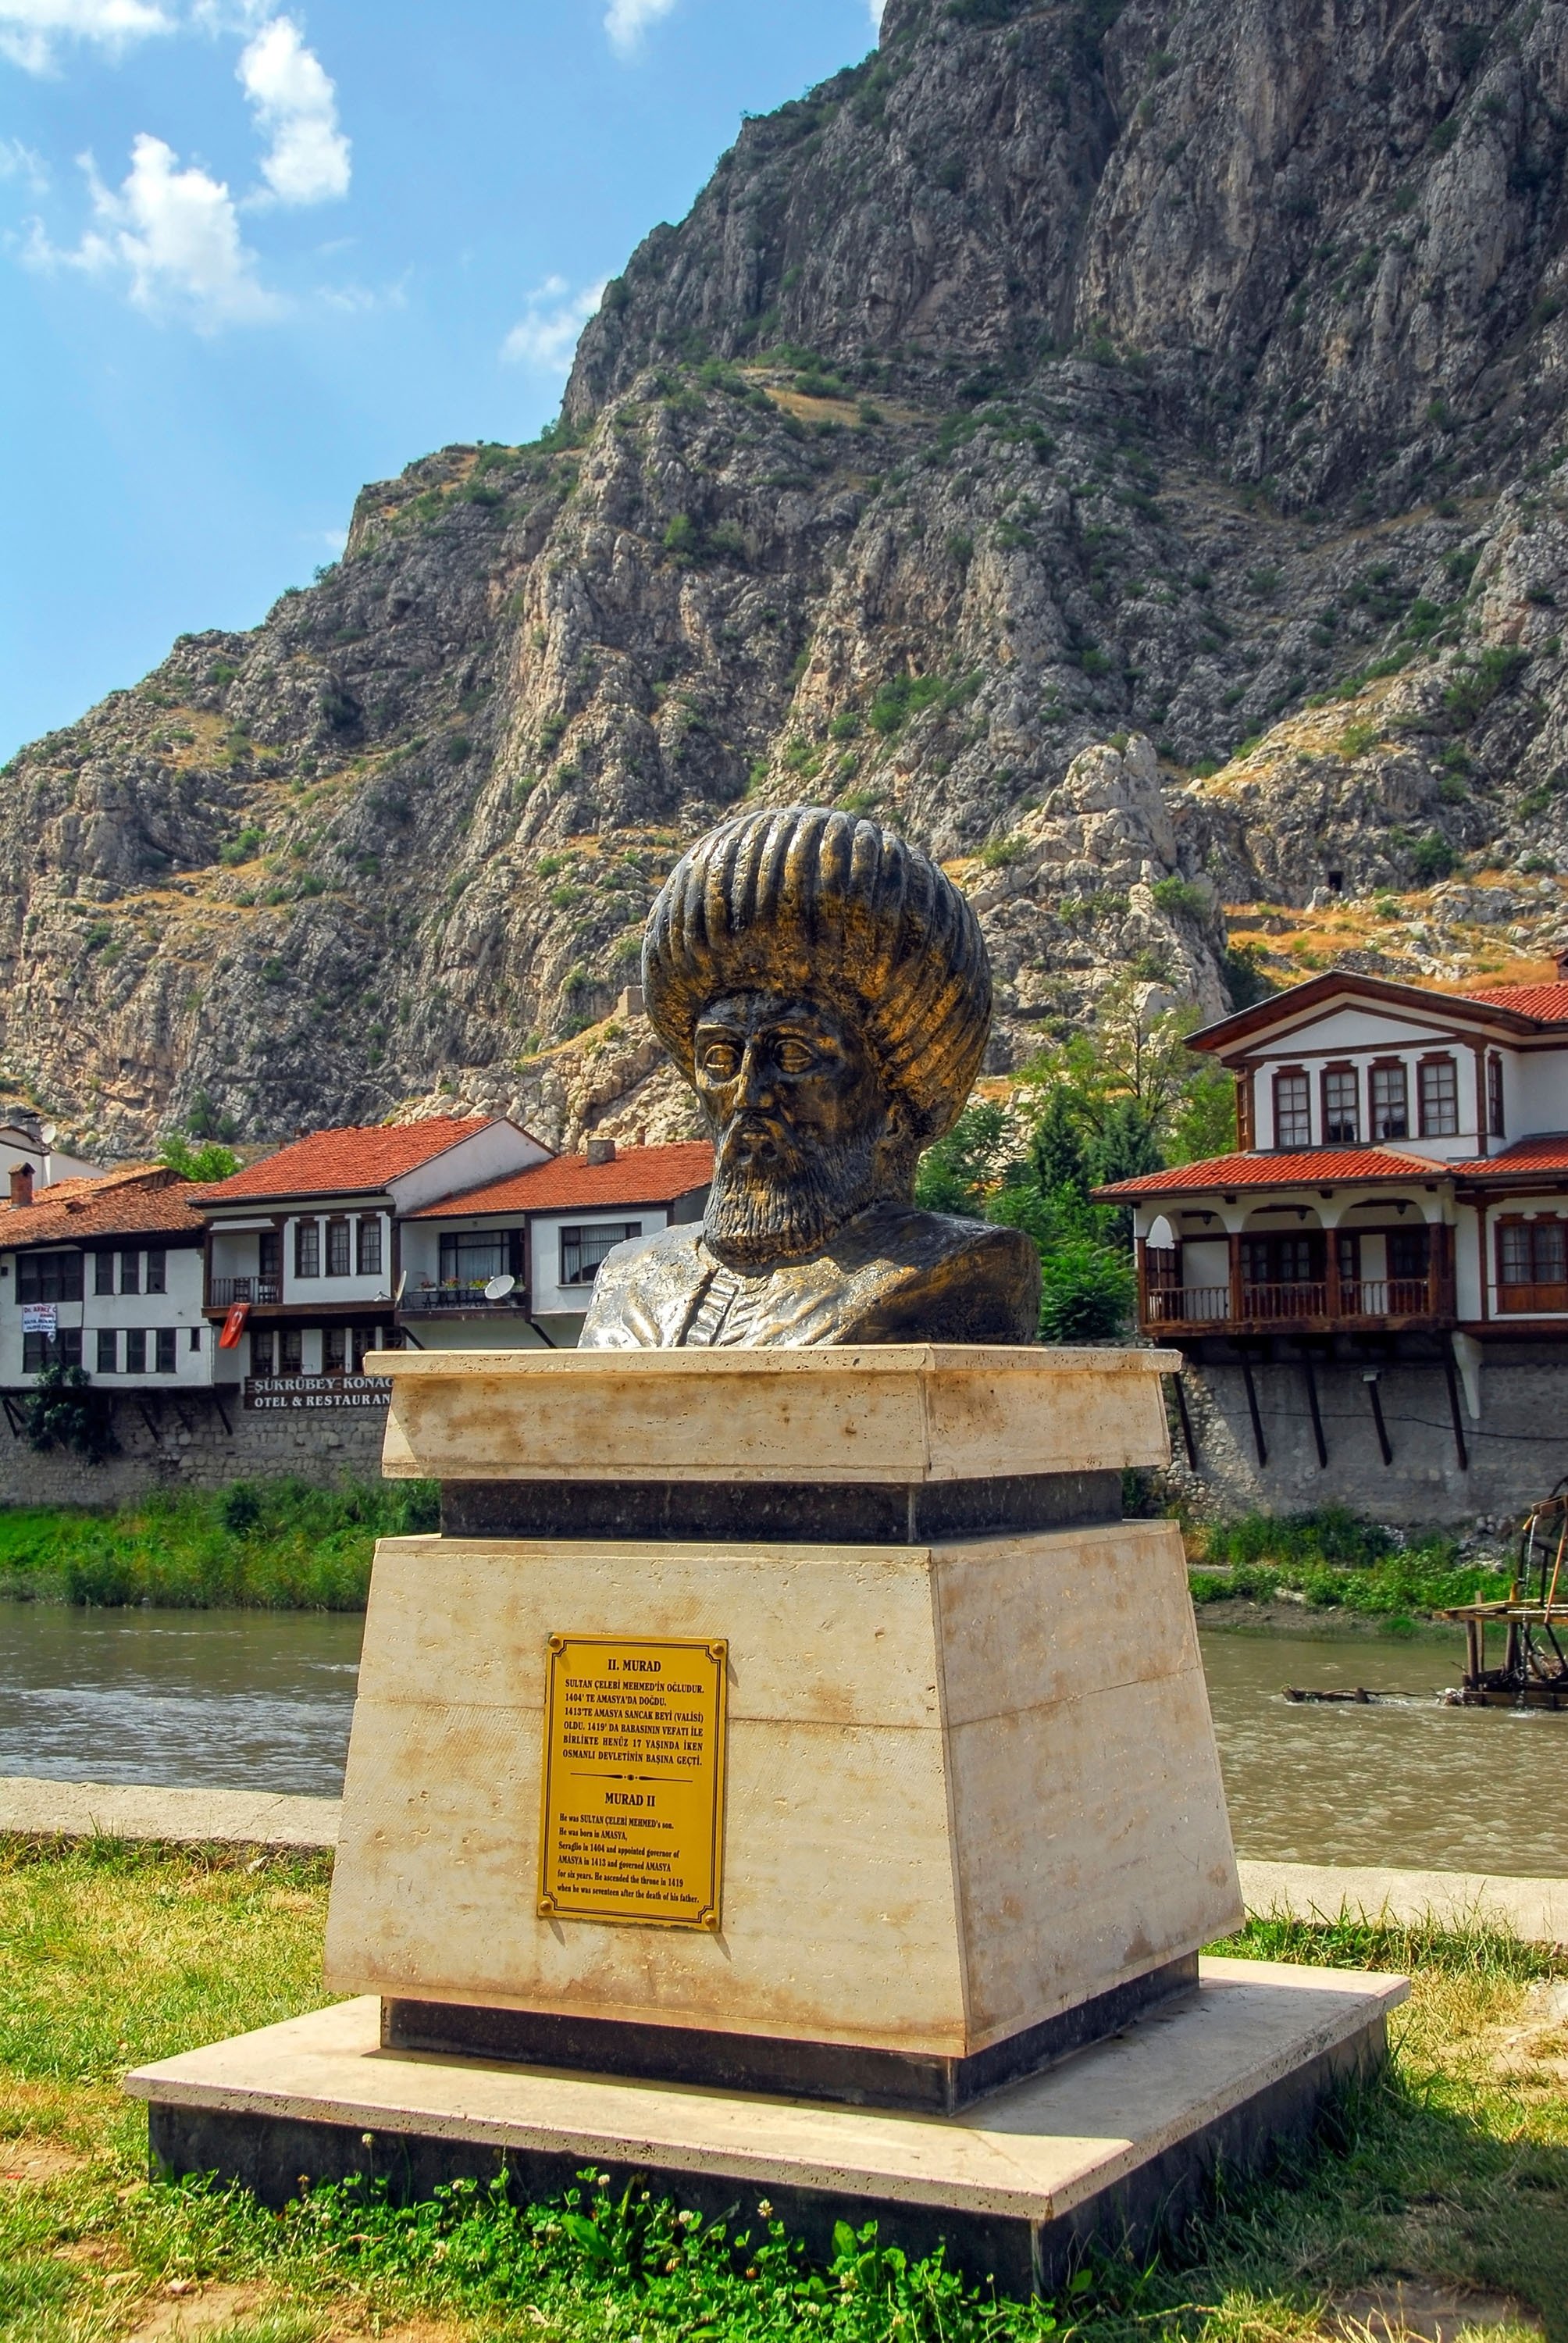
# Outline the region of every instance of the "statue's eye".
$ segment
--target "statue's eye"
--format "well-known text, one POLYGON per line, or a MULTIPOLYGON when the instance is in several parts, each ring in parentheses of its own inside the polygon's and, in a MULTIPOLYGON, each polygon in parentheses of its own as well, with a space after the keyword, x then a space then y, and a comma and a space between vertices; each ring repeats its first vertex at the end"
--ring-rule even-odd
POLYGON ((739 1061, 739 1052, 732 1044, 721 1041, 712 1041, 706 1045, 701 1055, 701 1070, 715 1080, 727 1081, 733 1078, 738 1070, 739 1061))
POLYGON ((799 1074, 809 1070, 815 1061, 815 1052, 805 1042, 794 1038, 787 1038, 780 1042, 778 1053, 779 1062, 782 1071, 789 1074, 799 1074))

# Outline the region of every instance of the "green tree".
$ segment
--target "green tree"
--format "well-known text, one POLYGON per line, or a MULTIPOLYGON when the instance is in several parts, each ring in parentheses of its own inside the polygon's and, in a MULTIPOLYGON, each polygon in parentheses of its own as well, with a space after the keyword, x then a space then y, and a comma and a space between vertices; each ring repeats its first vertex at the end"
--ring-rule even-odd
POLYGON ((159 1162, 188 1180, 209 1184, 228 1178, 240 1168, 238 1156, 229 1148, 212 1139, 193 1146, 187 1135, 176 1132, 166 1138, 159 1147, 159 1162))
POLYGON ((38 1374, 32 1388, 20 1403, 25 1433, 36 1452, 46 1453, 58 1449, 78 1454, 95 1463, 118 1451, 106 1397, 93 1388, 89 1376, 81 1366, 55 1363, 45 1366, 38 1374))

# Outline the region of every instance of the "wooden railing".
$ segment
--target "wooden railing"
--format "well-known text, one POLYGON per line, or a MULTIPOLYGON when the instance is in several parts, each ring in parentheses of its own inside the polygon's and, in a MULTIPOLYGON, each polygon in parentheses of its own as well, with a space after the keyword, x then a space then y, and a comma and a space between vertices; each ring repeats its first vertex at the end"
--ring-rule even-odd
MULTIPOLYGON (((1340 1277, 1332 1269, 1322 1278, 1262 1282, 1242 1277, 1239 1249, 1232 1253, 1232 1276, 1227 1284, 1181 1285, 1173 1281, 1177 1256, 1144 1248, 1140 1262, 1140 1322, 1146 1331, 1214 1334, 1235 1331, 1365 1329, 1372 1326, 1450 1323, 1454 1316, 1453 1283, 1444 1242, 1434 1243, 1432 1262, 1426 1275, 1374 1279, 1340 1277)), ((1568 1289, 1513 1288, 1513 1292, 1553 1292, 1565 1295, 1561 1302, 1513 1303, 1514 1308, 1568 1308, 1568 1289)))
POLYGON ((237 1303, 276 1304, 281 1301, 281 1282, 276 1279, 244 1276, 211 1279, 208 1306, 214 1308, 228 1308, 237 1303))

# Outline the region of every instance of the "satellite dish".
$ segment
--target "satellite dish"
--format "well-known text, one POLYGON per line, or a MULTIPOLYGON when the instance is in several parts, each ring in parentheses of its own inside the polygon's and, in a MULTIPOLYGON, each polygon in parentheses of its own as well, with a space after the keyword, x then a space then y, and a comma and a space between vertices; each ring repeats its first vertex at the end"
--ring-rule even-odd
POLYGON ((509 1296, 516 1287, 518 1281, 512 1274, 500 1274, 488 1281, 484 1289, 485 1298, 491 1302, 499 1302, 509 1296))

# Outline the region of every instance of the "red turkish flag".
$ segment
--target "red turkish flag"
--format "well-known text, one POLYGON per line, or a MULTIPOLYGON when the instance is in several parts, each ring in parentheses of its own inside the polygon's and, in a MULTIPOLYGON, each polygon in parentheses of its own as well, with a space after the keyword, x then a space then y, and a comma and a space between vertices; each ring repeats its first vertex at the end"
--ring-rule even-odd
POLYGON ((238 1346, 246 1321, 250 1305, 246 1302, 238 1302, 229 1309, 219 1337, 219 1348, 234 1348, 238 1346))

